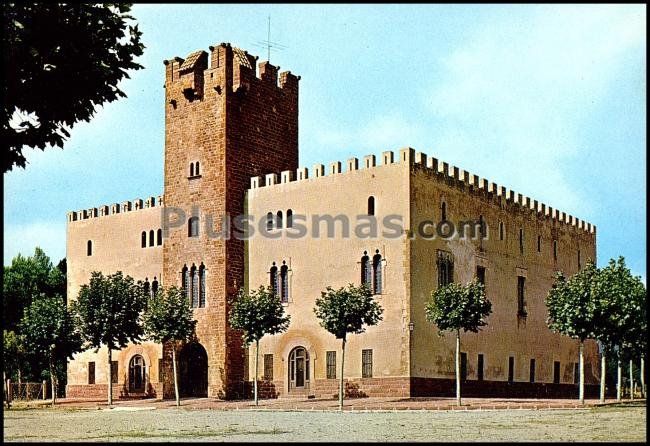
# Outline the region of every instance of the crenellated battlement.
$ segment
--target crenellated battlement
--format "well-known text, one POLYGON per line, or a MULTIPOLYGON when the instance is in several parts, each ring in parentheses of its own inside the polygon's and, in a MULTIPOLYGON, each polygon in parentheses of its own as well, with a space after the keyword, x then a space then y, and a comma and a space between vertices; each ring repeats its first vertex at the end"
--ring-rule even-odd
POLYGON ((200 50, 190 53, 186 58, 176 57, 164 61, 166 68, 166 76, 165 87, 168 92, 168 102, 174 106, 184 97, 189 101, 201 99, 214 93, 218 96, 227 92, 236 92, 245 93, 251 89, 254 84, 263 84, 273 86, 284 93, 297 96, 299 76, 294 75, 289 71, 279 72, 280 67, 272 65, 268 61, 260 62, 256 68, 257 56, 253 56, 246 51, 236 47, 232 47, 230 43, 222 43, 216 46, 209 46, 210 53, 200 50), (183 95, 175 95, 176 90, 183 95), (259 66, 259 75, 256 71, 259 66))
POLYGON ((69 211, 67 214, 67 221, 70 222, 95 218, 118 214, 155 207, 163 207, 163 200, 162 195, 156 196, 158 197, 151 196, 145 199, 138 198, 132 201, 127 200, 121 203, 115 203, 108 205, 103 205, 96 207, 74 211, 69 211))
POLYGON ((375 155, 364 156, 360 165, 358 158, 349 158, 346 163, 336 161, 329 164, 328 169, 322 164, 314 164, 312 168, 312 178, 310 178, 309 169, 305 167, 299 168, 295 171, 281 171, 279 177, 276 172, 267 174, 263 177, 257 176, 250 178, 250 190, 294 182, 313 180, 323 177, 344 174, 349 174, 362 169, 371 169, 398 164, 405 164, 414 169, 424 170, 436 180, 479 197, 486 201, 504 206, 511 210, 526 213, 541 220, 551 220, 592 234, 596 234, 596 226, 531 198, 455 166, 421 152, 416 152, 413 148, 407 147, 399 150, 399 155, 396 161, 394 151, 386 151, 381 154, 381 165, 377 164, 375 155), (343 172, 342 165, 347 166, 347 170, 343 172))

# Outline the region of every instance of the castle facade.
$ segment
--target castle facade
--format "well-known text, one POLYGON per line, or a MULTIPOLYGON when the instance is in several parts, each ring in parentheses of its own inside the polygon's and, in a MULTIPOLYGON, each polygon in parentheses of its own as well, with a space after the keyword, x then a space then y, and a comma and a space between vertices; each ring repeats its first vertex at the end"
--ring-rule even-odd
MULTIPOLYGON (((225 43, 166 62, 164 195, 69 212, 67 230, 68 299, 73 300, 95 269, 109 274, 120 270, 152 288, 175 285, 184 288, 197 321, 197 340, 184 346, 179 356, 181 394, 235 399, 249 394, 254 372, 255 347, 245 348, 238 333, 228 327, 227 316, 237 289, 272 285, 292 319, 287 332, 263 338, 259 347, 261 392, 267 396, 330 396, 336 393, 340 371, 340 342, 320 326, 312 308, 324 288, 367 283, 384 310, 382 321, 362 334, 350 336, 346 349, 345 379, 348 394, 376 396, 453 395, 455 337, 438 335, 437 328, 425 320, 424 306, 432 290, 452 281, 465 283, 475 277, 482 281, 494 308, 482 332, 461 334, 461 371, 464 395, 519 396, 566 396, 577 394, 578 341, 549 331, 544 301, 558 269, 570 276, 596 256, 596 228, 589 223, 410 148, 357 158, 304 168, 298 167, 298 77, 269 64, 235 47, 225 43), (240 230, 228 217, 250 222, 243 237, 222 235, 240 230)), ((67 396, 104 396, 111 378, 115 396, 174 395, 170 346, 144 342, 113 353, 114 362, 108 367, 106 350, 79 352, 68 365, 67 396)), ((595 385, 599 380, 597 344, 585 342, 586 384, 595 385)))

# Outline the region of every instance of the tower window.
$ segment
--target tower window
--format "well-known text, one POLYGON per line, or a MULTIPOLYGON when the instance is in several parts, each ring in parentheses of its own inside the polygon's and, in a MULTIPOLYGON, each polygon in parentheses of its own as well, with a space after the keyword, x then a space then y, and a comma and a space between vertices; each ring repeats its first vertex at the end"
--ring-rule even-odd
POLYGON ((519 231, 519 246, 520 254, 522 254, 523 256, 524 250, 524 239, 523 241, 524 232, 522 228, 520 228, 519 231))
POLYGON ((368 199, 368 215, 373 216, 375 215, 375 198, 372 196, 371 195, 368 199))
POLYGON ((293 226, 293 213, 291 209, 288 209, 286 215, 286 227, 288 228, 292 228, 293 226))
POLYGON ((141 247, 144 248, 147 246, 147 235, 146 231, 142 231, 141 236, 141 247))
POLYGON ((190 177, 193 177, 194 175, 194 163, 190 163, 190 177))
POLYGON ((199 291, 199 279, 196 266, 193 264, 190 270, 191 286, 191 308, 195 308, 199 306, 199 297, 198 299, 199 291))
POLYGON ((272 212, 268 212, 267 215, 267 219, 266 226, 267 230, 272 230, 274 226, 273 222, 274 218, 273 214, 272 212))
POLYGON ((438 250, 437 253, 438 279, 438 286, 439 288, 447 285, 453 281, 453 258, 451 253, 446 251, 438 250))
POLYGON ((288 267, 284 262, 280 269, 280 294, 281 302, 286 303, 289 301, 288 294, 289 296, 288 273, 288 267))
POLYGON ((283 215, 281 210, 278 210, 276 215, 277 217, 277 228, 280 229, 283 227, 283 215))
POLYGON ((517 290, 518 314, 520 316, 526 316, 525 305, 525 277, 521 276, 518 276, 517 290))
POLYGON ((372 276, 372 272, 370 263, 370 259, 365 250, 364 254, 361 259, 361 284, 369 287, 367 288, 372 288, 372 282, 371 280, 372 276))
POLYGON ((275 262, 273 262, 272 266, 269 272, 270 274, 270 285, 272 289, 273 294, 278 297, 278 269, 276 265, 275 267, 275 262))
POLYGON ((447 212, 446 203, 443 201, 441 205, 441 221, 446 221, 447 219, 447 212))
POLYGON ((186 265, 185 264, 181 272, 182 287, 184 294, 185 298, 189 300, 189 295, 190 297, 189 290, 190 286, 189 275, 189 271, 186 265))
POLYGON ((205 271, 205 267, 202 262, 198 270, 199 281, 199 295, 198 306, 202 308, 206 306, 206 284, 205 271))
POLYGON ((505 236, 505 229, 504 224, 503 222, 499 222, 499 234, 500 240, 504 240, 505 236))
POLYGON ((154 246, 154 232, 155 231, 151 230, 149 232, 149 247, 154 246))
POLYGON ((158 246, 162 245, 162 229, 158 229, 157 232, 157 244, 158 246))
POLYGON ((199 235, 199 218, 195 216, 196 217, 191 217, 188 221, 188 237, 198 237, 199 235))
POLYGON ((578 269, 581 269, 581 252, 582 251, 578 250, 577 255, 578 265, 578 269))
POLYGON ((198 160, 195 164, 195 175, 198 176, 200 175, 200 164, 198 160))
POLYGON ((554 240, 553 243, 553 255, 554 261, 557 261, 557 240, 554 240))
POLYGON ((382 294, 382 256, 380 255, 378 250, 376 250, 376 254, 373 257, 373 263, 372 267, 373 275, 373 294, 382 294))
POLYGON ((92 251, 93 249, 92 242, 93 241, 89 240, 87 242, 87 256, 92 256, 92 251))
POLYGON ((537 240, 537 252, 541 252, 541 235, 538 235, 537 240))

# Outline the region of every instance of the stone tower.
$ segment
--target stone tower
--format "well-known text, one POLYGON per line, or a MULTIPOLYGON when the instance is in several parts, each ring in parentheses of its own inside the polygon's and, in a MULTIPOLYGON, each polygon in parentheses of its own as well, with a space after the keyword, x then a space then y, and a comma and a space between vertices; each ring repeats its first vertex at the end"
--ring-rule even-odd
MULTIPOLYGON (((184 221, 174 221, 163 243, 163 284, 181 286, 184 267, 203 267, 205 272, 205 304, 193 310, 197 321, 197 338, 203 358, 186 358, 185 368, 207 377, 207 396, 233 398, 243 391, 245 357, 240 336, 229 329, 227 322, 230 300, 244 283, 244 242, 233 238, 226 240, 209 236, 210 229, 220 232, 222 217, 226 213, 233 217, 243 213, 245 192, 252 176, 298 169, 298 77, 288 72, 278 73, 278 68, 267 62, 260 63, 257 78, 255 65, 257 58, 225 42, 206 51, 195 51, 183 59, 178 57, 164 62, 166 67, 165 90, 165 130, 164 205, 169 214, 178 217, 181 213, 171 211, 178 208, 184 212, 184 221), (187 219, 198 216, 199 226, 198 236, 190 236, 187 219), (207 361, 207 371, 198 371, 194 368, 205 368, 207 361)), ((169 349, 165 348, 165 369, 169 370, 169 349)), ((165 394, 173 393, 173 387, 165 385, 165 394)))

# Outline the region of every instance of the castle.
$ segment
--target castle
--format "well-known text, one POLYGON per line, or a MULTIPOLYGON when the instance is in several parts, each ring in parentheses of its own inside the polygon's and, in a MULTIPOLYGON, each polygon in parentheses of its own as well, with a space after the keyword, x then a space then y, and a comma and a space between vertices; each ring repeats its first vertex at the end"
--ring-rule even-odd
MULTIPOLYGON (((162 285, 183 287, 197 320, 197 341, 185 345, 179 354, 180 394, 237 399, 249 393, 254 371, 255 346, 245 349, 239 333, 228 328, 227 315, 237 289, 272 285, 292 319, 287 332, 263 338, 259 345, 261 393, 266 396, 330 396, 336 393, 340 371, 340 342, 320 326, 313 311, 315 300, 327 286, 368 283, 383 310, 383 320, 362 334, 350 336, 346 350, 345 377, 349 393, 374 396, 453 395, 455 337, 438 335, 437 328, 425 320, 424 305, 432 290, 451 281, 464 283, 477 276, 483 283, 494 310, 480 333, 462 333, 461 371, 464 395, 535 396, 565 396, 577 394, 578 341, 549 331, 544 301, 557 269, 571 275, 596 256, 596 228, 589 223, 410 148, 358 158, 300 169, 298 165, 298 107, 299 77, 263 61, 227 43, 165 61, 164 195, 69 212, 67 225, 68 299, 73 299, 95 269, 109 274, 120 270, 154 289, 162 285), (225 230, 223 216, 250 216, 257 237, 215 237, 213 233, 225 230), (366 220, 391 222, 392 236, 367 234, 357 227, 346 230, 346 220, 366 220), (448 227, 472 221, 480 222, 475 236, 449 236, 448 227), (296 237, 299 226, 309 235, 296 237)), ((173 396, 171 352, 168 346, 144 341, 113 353, 113 363, 108 367, 106 349, 77 353, 68 365, 67 396, 104 396, 111 378, 115 396, 173 396)), ((597 344, 585 342, 585 372, 588 394, 599 380, 597 344)))

